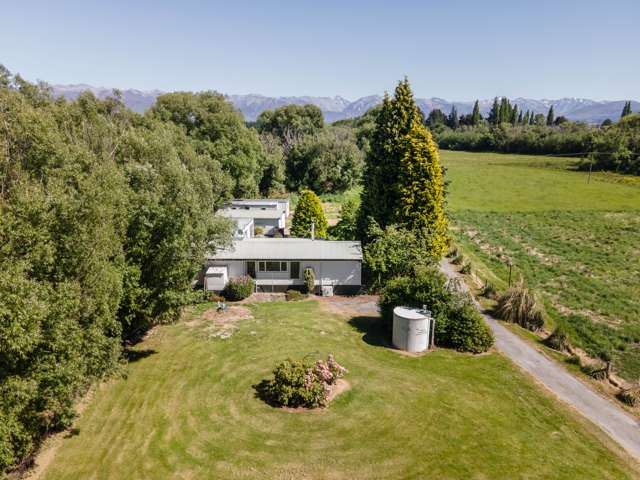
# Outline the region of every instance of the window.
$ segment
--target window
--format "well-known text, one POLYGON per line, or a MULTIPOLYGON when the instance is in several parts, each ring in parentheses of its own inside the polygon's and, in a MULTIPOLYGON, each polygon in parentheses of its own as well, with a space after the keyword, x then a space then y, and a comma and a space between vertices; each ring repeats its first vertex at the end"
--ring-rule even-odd
POLYGON ((260 261, 259 264, 259 272, 285 272, 288 270, 287 266, 287 262, 281 261, 260 261))
POLYGON ((292 279, 298 279, 300 276, 300 262, 296 261, 292 261, 294 262, 291 262, 290 277, 292 279))

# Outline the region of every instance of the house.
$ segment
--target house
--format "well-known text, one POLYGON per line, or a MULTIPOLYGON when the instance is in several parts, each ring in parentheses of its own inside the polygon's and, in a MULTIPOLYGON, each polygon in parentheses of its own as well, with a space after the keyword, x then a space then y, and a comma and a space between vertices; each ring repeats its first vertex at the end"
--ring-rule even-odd
POLYGON ((204 289, 218 292, 223 289, 227 279, 248 275, 255 279, 257 291, 283 291, 302 288, 304 284, 304 271, 308 268, 313 270, 316 280, 316 292, 324 295, 341 294, 356 294, 361 288, 362 249, 360 242, 320 240, 301 238, 250 238, 234 241, 230 248, 221 250, 209 256, 205 268, 204 289))
POLYGON ((218 215, 229 218, 235 221, 236 225, 234 236, 235 239, 246 238, 250 238, 254 236, 256 227, 260 227, 265 235, 272 236, 278 233, 284 234, 284 230, 286 226, 286 220, 289 215, 289 199, 257 199, 243 200, 237 199, 226 203, 217 213, 218 215))

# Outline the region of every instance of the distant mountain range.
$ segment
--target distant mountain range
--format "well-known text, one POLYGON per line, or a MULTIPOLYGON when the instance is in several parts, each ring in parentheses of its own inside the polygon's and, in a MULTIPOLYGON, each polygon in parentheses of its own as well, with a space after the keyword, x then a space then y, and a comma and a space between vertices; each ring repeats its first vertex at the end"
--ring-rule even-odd
MULTIPOLYGON (((271 97, 255 94, 226 96, 243 115, 247 121, 255 121, 261 112, 290 104, 315 104, 323 111, 326 122, 357 117, 382 101, 382 97, 378 95, 367 96, 351 101, 339 96, 331 97, 298 96, 286 97, 271 97)), ((600 123, 606 119, 618 120, 626 100, 606 101, 598 101, 581 98, 565 98, 554 100, 539 100, 524 98, 511 99, 513 104, 517 104, 520 109, 546 114, 550 106, 553 105, 556 116, 563 115, 572 120, 594 123, 600 123)), ((125 104, 133 110, 142 113, 153 105, 156 98, 164 92, 157 90, 145 91, 127 89, 120 90, 125 104)), ((433 97, 426 99, 416 99, 417 104, 427 114, 432 110, 437 108, 447 113, 455 106, 459 114, 471 113, 474 102, 460 102, 433 97)), ((90 91, 102 99, 113 94, 113 89, 80 84, 78 85, 52 85, 54 96, 62 96, 70 100, 77 98, 82 91, 90 91)), ((481 113, 486 116, 492 105, 493 99, 480 100, 481 113)), ((640 113, 640 102, 632 100, 632 111, 640 113)))

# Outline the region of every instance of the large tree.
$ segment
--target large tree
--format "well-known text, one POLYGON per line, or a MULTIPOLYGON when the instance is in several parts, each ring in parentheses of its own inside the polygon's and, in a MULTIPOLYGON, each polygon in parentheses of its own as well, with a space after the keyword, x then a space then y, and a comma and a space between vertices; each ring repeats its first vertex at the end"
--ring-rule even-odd
POLYGON ((631 106, 631 102, 630 101, 626 101, 628 102, 625 102, 621 115, 621 118, 623 118, 631 114, 632 112, 631 106))
POLYGON ((482 120, 482 116, 480 112, 479 102, 477 99, 474 104, 473 110, 471 116, 471 125, 476 126, 480 124, 482 120))
POLYGON ((359 223, 360 234, 366 241, 366 231, 373 220, 382 228, 395 224, 404 228, 426 230, 439 239, 434 242, 437 255, 443 254, 447 227, 444 212, 444 187, 442 170, 439 162, 437 150, 430 133, 422 124, 422 116, 414 101, 409 83, 407 78, 398 84, 393 98, 386 96, 376 122, 376 127, 372 136, 371 149, 367 157, 362 196, 359 223))
POLYGON ((546 119, 546 125, 549 126, 553 126, 555 121, 555 114, 553 105, 551 105, 548 112, 546 119))

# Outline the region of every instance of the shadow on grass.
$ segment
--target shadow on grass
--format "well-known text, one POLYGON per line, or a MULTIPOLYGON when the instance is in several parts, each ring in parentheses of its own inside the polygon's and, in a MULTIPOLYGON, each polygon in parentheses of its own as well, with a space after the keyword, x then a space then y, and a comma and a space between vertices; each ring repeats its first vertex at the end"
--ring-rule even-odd
POLYGON ((270 391, 270 387, 271 381, 268 379, 264 379, 256 384, 252 386, 254 390, 254 397, 264 402, 268 405, 274 408, 279 408, 283 406, 274 400, 270 391))
POLYGON ((357 316, 350 319, 348 323, 358 331, 364 334, 362 338, 364 342, 370 345, 379 347, 392 348, 389 339, 389 334, 380 317, 374 316, 357 316))
POLYGON ((132 363, 148 357, 152 355, 157 353, 157 351, 153 349, 146 349, 142 350, 125 350, 124 355, 128 362, 132 363))

